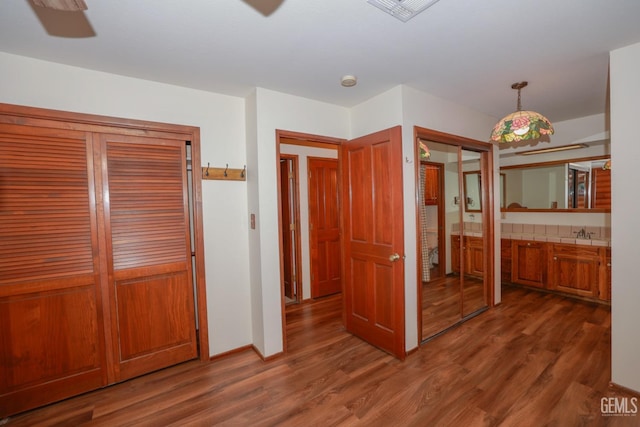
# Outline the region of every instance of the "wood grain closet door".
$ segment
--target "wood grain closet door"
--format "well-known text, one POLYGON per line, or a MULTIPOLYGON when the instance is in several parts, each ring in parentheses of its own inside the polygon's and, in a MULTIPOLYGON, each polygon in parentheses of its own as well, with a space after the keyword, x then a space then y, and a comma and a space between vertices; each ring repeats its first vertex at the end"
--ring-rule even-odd
POLYGON ((185 142, 180 140, 110 135, 101 135, 101 147, 103 162, 103 190, 106 237, 108 257, 109 287, 111 298, 111 323, 116 382, 197 357, 197 350, 189 223, 185 142))
POLYGON ((94 191, 91 135, 84 132, 0 124, 0 418, 103 386, 106 382, 101 293, 99 289, 99 262, 94 191))

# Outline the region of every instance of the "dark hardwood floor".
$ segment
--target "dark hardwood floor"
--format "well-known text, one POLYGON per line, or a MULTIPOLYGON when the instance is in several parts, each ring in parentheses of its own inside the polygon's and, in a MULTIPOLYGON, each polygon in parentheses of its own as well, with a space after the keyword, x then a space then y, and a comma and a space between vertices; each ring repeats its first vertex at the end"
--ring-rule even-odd
POLYGON ((608 307, 518 288, 504 288, 502 304, 433 339, 401 362, 344 331, 341 322, 341 299, 336 297, 288 308, 288 353, 265 363, 252 351, 245 351, 210 363, 190 362, 13 417, 7 422, 9 426, 55 425, 154 426, 180 425, 213 426, 533 426, 640 426, 640 416, 601 416, 601 398, 633 396, 608 386, 610 375, 610 313, 608 307))

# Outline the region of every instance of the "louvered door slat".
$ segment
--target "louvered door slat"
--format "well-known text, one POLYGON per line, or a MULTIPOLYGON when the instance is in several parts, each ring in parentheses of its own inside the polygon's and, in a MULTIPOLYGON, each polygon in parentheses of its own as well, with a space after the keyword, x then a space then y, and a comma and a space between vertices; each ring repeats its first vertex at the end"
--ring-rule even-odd
POLYGON ((84 139, 33 138, 25 146, 8 135, 4 135, 0 144, 0 172, 3 178, 0 182, 0 216, 3 222, 0 234, 2 245, 9 252, 13 246, 23 244, 25 235, 32 237, 28 242, 30 257, 14 257, 7 253, 0 262, 0 284, 18 280, 29 280, 31 275, 46 275, 50 277, 72 275, 79 271, 93 271, 93 259, 86 159, 86 144, 84 139), (71 254, 65 244, 50 245, 48 233, 58 233, 65 229, 65 236, 81 242, 79 250, 71 254), (57 147, 61 151, 54 160, 50 156, 50 145, 57 147), (69 266, 69 270, 59 269, 60 264, 66 261, 69 266), (61 174, 51 174, 49 166, 56 168, 61 174), (82 169, 73 165, 84 165, 82 169))

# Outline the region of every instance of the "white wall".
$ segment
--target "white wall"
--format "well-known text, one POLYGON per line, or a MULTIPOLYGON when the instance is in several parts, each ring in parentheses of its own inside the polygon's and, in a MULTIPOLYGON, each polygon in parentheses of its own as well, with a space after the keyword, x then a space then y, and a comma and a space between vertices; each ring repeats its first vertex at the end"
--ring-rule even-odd
POLYGON ((603 213, 574 213, 542 212, 533 213, 523 212, 502 212, 502 223, 527 224, 562 225, 609 227, 611 226, 611 214, 603 213))
POLYGON ((251 95, 246 98, 246 106, 247 162, 248 171, 247 176, 247 206, 250 227, 252 215, 255 223, 254 228, 249 230, 249 266, 250 288, 251 323, 252 327, 251 342, 256 349, 264 349, 263 313, 261 279, 262 273, 260 228, 259 205, 259 163, 257 133, 257 94, 255 90, 251 95))
POLYGON ((302 295, 298 297, 302 300, 307 300, 311 298, 310 248, 309 209, 308 180, 308 157, 338 159, 338 149, 327 149, 297 145, 281 144, 280 149, 281 154, 293 154, 298 156, 298 182, 299 192, 300 222, 299 226, 300 232, 301 256, 301 266, 302 295))
POLYGON ((638 327, 640 323, 640 287, 638 283, 638 242, 640 242, 640 227, 637 222, 640 215, 640 207, 635 196, 640 178, 640 169, 637 162, 640 157, 640 145, 638 141, 637 123, 638 101, 640 97, 640 86, 637 81, 640 70, 640 43, 610 52, 610 58, 612 183, 612 365, 612 381, 617 384, 640 392, 640 341, 638 337, 638 327))
MULTIPOLYGON (((212 167, 228 165, 234 169, 245 165, 245 104, 243 99, 82 69, 8 54, 0 52, 0 102, 52 109, 196 126, 201 128, 201 154, 203 163, 210 162, 212 167)), ((245 182, 204 181, 202 187, 207 302, 208 310, 210 354, 214 355, 251 343, 251 339, 247 219, 247 191, 245 182)))
MULTIPOLYGON (((260 294, 251 298, 261 298, 262 313, 254 312, 254 344, 264 357, 268 357, 283 351, 282 295, 280 280, 280 252, 278 226, 278 204, 277 189, 279 184, 277 178, 276 129, 340 138, 349 138, 349 113, 345 108, 316 101, 289 95, 257 87, 255 99, 255 109, 258 174, 249 191, 252 198, 256 196, 255 187, 259 196, 257 205, 253 199, 250 204, 257 207, 256 214, 259 225, 251 234, 257 234, 260 238, 252 237, 250 243, 259 245, 260 258, 259 277, 251 276, 251 291, 260 294)), ((258 267, 252 266, 252 272, 258 273, 258 267)))

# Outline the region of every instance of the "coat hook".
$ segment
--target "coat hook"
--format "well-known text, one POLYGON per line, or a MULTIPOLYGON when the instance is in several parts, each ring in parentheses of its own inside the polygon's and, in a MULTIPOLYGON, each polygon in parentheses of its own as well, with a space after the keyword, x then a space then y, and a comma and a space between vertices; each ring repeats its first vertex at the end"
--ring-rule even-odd
POLYGON ((205 174, 207 176, 209 176, 209 168, 210 162, 208 162, 207 167, 205 174))
POLYGON ((244 178, 246 174, 246 165, 244 165, 244 167, 241 173, 241 177, 244 178))
POLYGON ((228 164, 226 164, 226 167, 224 173, 224 177, 227 177, 228 164))

